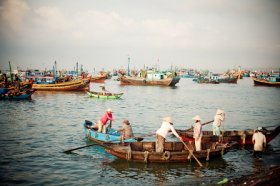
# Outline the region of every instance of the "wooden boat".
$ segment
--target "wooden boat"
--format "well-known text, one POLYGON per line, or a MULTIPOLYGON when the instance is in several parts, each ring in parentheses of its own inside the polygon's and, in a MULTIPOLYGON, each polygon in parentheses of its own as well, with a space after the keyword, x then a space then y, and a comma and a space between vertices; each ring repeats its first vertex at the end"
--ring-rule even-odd
POLYGON ((177 77, 170 77, 163 79, 151 79, 140 77, 121 76, 120 76, 120 84, 123 85, 130 85, 147 86, 174 86, 179 82, 180 78, 181 77, 175 76, 177 77))
POLYGON ((196 158, 202 160, 209 160, 213 158, 220 157, 228 151, 230 147, 228 144, 219 144, 218 146, 202 144, 203 150, 199 151, 193 151, 194 147, 194 143, 188 143, 188 148, 191 150, 187 150, 183 143, 179 142, 165 142, 164 146, 165 152, 155 152, 155 142, 130 142, 132 143, 106 144, 104 146, 105 150, 109 153, 119 158, 129 160, 127 161, 150 162, 166 163, 177 162, 186 162, 190 161, 193 157, 191 155, 190 151, 191 151, 196 158))
POLYGON ((34 84, 33 83, 32 88, 39 91, 67 91, 80 90, 84 90, 88 87, 89 83, 89 80, 71 80, 73 81, 59 83, 51 84, 34 84))
POLYGON ((280 77, 271 77, 267 79, 253 78, 254 84, 256 86, 267 86, 276 87, 280 87, 280 77))
MULTIPOLYGON (((222 136, 222 140, 224 143, 228 143, 237 142, 237 144, 242 145, 253 145, 252 142, 252 135, 254 134, 254 130, 252 129, 250 130, 228 131, 225 131, 223 135, 222 136)), ((268 143, 276 137, 280 132, 280 125, 273 130, 264 130, 263 133, 266 137, 266 139, 267 143, 268 143)), ((202 142, 203 143, 214 142, 219 140, 219 137, 217 136, 213 136, 213 132, 211 131, 203 131, 202 142)), ((185 142, 194 141, 193 137, 193 133, 192 131, 182 130, 176 130, 180 137, 181 136, 185 142)))
POLYGON ((107 128, 107 133, 103 133, 97 132, 97 128, 93 128, 93 122, 86 120, 85 121, 83 125, 84 127, 84 132, 87 139, 91 141, 101 145, 106 142, 109 143, 129 142, 137 142, 135 141, 140 140, 142 139, 134 138, 124 139, 124 141, 121 137, 121 135, 119 132, 112 128, 107 128))
POLYGON ((118 99, 124 94, 122 93, 106 93, 104 94, 101 92, 87 91, 87 94, 91 97, 99 98, 104 99, 118 99))
POLYGON ((36 91, 34 89, 30 89, 25 91, 16 92, 12 90, 6 92, 6 91, 2 93, 0 93, 0 99, 5 100, 3 99, 14 100, 22 100, 31 99, 31 95, 36 91))
POLYGON ((100 74, 93 76, 90 78, 90 82, 100 83, 104 83, 105 81, 108 77, 108 73, 106 72, 100 72, 100 74))

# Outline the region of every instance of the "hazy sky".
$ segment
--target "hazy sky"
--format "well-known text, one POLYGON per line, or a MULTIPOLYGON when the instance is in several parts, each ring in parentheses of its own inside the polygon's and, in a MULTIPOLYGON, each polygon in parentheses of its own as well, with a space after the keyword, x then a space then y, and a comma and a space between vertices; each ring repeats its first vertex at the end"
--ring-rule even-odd
POLYGON ((45 69, 51 69, 56 59, 59 69, 73 69, 77 61, 90 71, 103 69, 108 70, 115 68, 127 67, 128 61, 130 55, 130 66, 138 68, 157 65, 163 70, 172 66, 216 70, 224 70, 241 67, 246 68, 280 68, 280 0, 158 0, 34 0, 0 0, 0 69, 8 69, 8 61, 22 69, 30 68, 45 69))

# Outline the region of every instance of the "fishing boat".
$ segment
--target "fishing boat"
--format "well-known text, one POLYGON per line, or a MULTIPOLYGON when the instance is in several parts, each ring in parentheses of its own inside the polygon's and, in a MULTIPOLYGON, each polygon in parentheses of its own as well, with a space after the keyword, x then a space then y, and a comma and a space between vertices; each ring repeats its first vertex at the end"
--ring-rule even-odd
MULTIPOLYGON (((8 91, 1 90, 0 97, 1 100, 22 100, 31 99, 31 95, 36 91, 33 89, 29 89, 29 90, 17 92, 12 90, 6 90, 8 91)), ((1 89, 3 89, 2 87, 1 89)))
POLYGON ((87 91, 87 94, 91 97, 99 98, 104 99, 118 99, 124 94, 122 93, 107 93, 107 92, 105 93, 101 92, 87 91))
POLYGON ((100 72, 100 74, 93 76, 90 77, 90 82, 99 83, 104 83, 105 81, 108 77, 108 73, 106 72, 100 72))
POLYGON ((270 77, 265 79, 257 78, 253 78, 254 84, 256 86, 267 86, 276 87, 280 87, 280 77, 270 77))
POLYGON ((106 142, 106 143, 110 143, 127 142, 134 142, 143 140, 143 138, 141 139, 136 137, 134 138, 122 139, 121 135, 119 132, 112 128, 107 128, 107 132, 105 133, 101 133, 97 131, 97 128, 94 128, 94 123, 90 121, 86 120, 85 120, 84 124, 83 122, 85 136, 87 139, 93 142, 101 145, 106 142))
POLYGON ((68 82, 64 82, 52 84, 34 84, 33 83, 32 88, 39 91, 70 91, 79 90, 83 90, 87 89, 89 84, 89 80, 87 79, 85 80, 73 80, 68 82))
POLYGON ((177 77, 169 77, 160 79, 152 78, 137 77, 125 76, 120 76, 120 84, 123 85, 129 85, 146 86, 174 86, 179 82, 180 78, 181 77, 175 76, 177 77))
POLYGON ((164 146, 165 152, 155 152, 155 142, 130 142, 132 143, 114 144, 105 144, 104 147, 107 152, 121 159, 125 159, 129 161, 133 161, 142 162, 149 163, 147 162, 155 163, 188 162, 195 157, 201 160, 209 160, 213 158, 220 157, 227 152, 231 147, 227 144, 219 144, 215 146, 211 144, 202 144, 203 150, 199 151, 194 151, 194 143, 187 143, 188 148, 186 148, 182 142, 165 142, 164 146))
MULTIPOLYGON (((249 130, 242 130, 224 131, 222 135, 220 136, 222 141, 222 142, 229 143, 235 142, 239 145, 253 145, 252 141, 252 137, 254 133, 253 129, 249 130)), ((272 130, 266 130, 264 127, 263 133, 266 137, 266 142, 268 143, 274 139, 280 132, 280 126, 279 126, 272 130)), ((202 142, 203 143, 214 142, 219 140, 219 136, 213 136, 213 132, 211 131, 203 131, 202 142)), ((176 130, 179 135, 185 142, 194 141, 193 136, 193 132, 188 130, 178 130, 179 129, 176 130)))

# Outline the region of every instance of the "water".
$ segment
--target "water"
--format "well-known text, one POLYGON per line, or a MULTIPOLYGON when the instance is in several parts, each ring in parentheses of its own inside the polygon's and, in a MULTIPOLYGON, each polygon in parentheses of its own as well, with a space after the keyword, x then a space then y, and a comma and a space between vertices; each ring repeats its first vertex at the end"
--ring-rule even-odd
MULTIPOLYGON (((247 129, 260 127, 280 125, 279 102, 280 89, 268 87, 254 87, 251 78, 245 78, 236 84, 197 84, 188 79, 181 79, 176 87, 154 87, 120 86, 119 82, 111 80, 106 81, 106 88, 112 92, 124 92, 123 98, 119 100, 100 100, 88 97, 85 92, 36 92, 32 97, 32 101, 12 101, 4 100, 0 102, 0 147, 1 151, 0 164, 0 175, 1 185, 112 185, 205 185, 214 184, 226 178, 237 178, 252 173, 257 173, 266 169, 273 165, 280 165, 280 135, 270 143, 269 152, 265 153, 262 160, 255 160, 252 156, 252 149, 233 149, 221 158, 205 162, 205 160, 201 169, 195 162, 176 164, 154 164, 134 163, 120 160, 105 152, 102 147, 94 146, 78 150, 69 154, 61 153, 65 150, 85 145, 82 123, 85 119, 97 121, 107 108, 112 108, 114 117, 113 128, 119 128, 123 120, 127 119, 131 122, 134 132, 139 136, 154 132, 160 127, 163 117, 171 116, 177 129, 187 129, 193 124, 192 117, 198 114, 202 119, 202 123, 212 120, 217 108, 225 109, 226 114, 225 129, 247 129)), ((91 87, 96 90, 100 90, 99 84, 92 84, 91 87)), ((202 130, 209 130, 212 126, 206 125, 202 130)), ((153 136, 144 139, 154 140, 153 136)), ((175 140, 169 136, 168 140, 175 140)))

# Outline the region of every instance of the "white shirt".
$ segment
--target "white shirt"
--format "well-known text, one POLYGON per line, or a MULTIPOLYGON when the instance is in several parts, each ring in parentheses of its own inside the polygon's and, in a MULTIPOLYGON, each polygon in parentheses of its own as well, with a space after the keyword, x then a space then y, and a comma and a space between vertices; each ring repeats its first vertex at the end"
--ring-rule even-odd
POLYGON ((163 121, 161 127, 156 131, 156 135, 157 134, 165 138, 167 137, 169 131, 171 130, 174 135, 178 138, 180 138, 178 134, 175 130, 173 126, 174 125, 172 125, 169 123, 165 121, 163 121))
POLYGON ((224 121, 224 117, 220 114, 219 115, 215 115, 213 125, 219 127, 220 127, 223 121, 224 121))
POLYGON ((263 144, 266 144, 266 139, 265 135, 260 132, 257 132, 253 134, 252 140, 254 144, 254 150, 257 151, 262 151, 263 149, 263 144))

